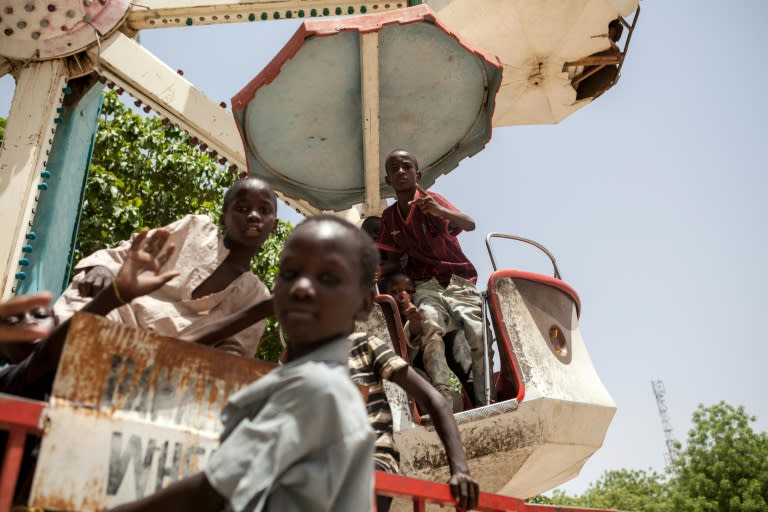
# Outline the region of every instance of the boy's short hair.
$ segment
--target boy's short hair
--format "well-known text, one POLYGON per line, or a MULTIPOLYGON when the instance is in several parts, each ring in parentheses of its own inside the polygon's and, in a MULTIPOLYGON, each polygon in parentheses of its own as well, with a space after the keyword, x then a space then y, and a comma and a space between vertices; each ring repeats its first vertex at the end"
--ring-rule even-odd
POLYGON ((387 163, 391 157, 398 155, 404 156, 413 162, 414 166, 415 166, 416 170, 419 170, 419 165, 417 160, 411 153, 406 150, 401 148, 398 148, 393 150, 389 153, 385 159, 385 172, 389 172, 388 168, 387 163))
POLYGON ((379 231, 381 227, 381 217, 377 216, 370 216, 365 218, 361 225, 361 229, 373 238, 375 242, 376 237, 372 234, 379 231))
POLYGON ((358 248, 358 253, 361 265, 361 285, 368 288, 374 281, 376 270, 380 262, 379 251, 369 235, 351 223, 337 216, 326 214, 321 214, 307 218, 297 226, 308 225, 309 228, 312 224, 327 221, 333 222, 343 227, 350 233, 350 237, 355 243, 358 248))
POLYGON ((277 205, 277 198, 271 186, 265 180, 251 176, 246 176, 248 177, 237 179, 232 185, 232 186, 225 191, 222 204, 222 213, 226 212, 234 200, 236 194, 246 183, 254 181, 258 182, 272 192, 273 203, 276 209, 277 205))

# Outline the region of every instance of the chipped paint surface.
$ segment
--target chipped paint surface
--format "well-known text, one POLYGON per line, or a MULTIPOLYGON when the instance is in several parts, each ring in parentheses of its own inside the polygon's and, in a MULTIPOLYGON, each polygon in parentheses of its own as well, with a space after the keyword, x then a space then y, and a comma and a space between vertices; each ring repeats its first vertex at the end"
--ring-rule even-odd
POLYGON ((219 415, 229 395, 270 371, 274 365, 234 356, 179 340, 160 337, 85 314, 78 314, 72 322, 54 385, 30 501, 31 506, 60 510, 99 510, 142 497, 205 467, 211 452, 217 445, 220 428, 219 415))

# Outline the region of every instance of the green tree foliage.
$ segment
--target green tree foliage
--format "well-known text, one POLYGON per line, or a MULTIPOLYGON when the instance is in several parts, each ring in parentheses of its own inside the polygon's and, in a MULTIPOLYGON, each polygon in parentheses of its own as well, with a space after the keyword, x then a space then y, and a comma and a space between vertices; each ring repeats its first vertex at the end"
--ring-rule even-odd
POLYGON ((721 402, 709 407, 699 406, 693 415, 693 428, 689 431, 686 448, 682 451, 673 466, 675 485, 671 486, 671 509, 684 512, 768 512, 768 432, 754 432, 750 424, 756 420, 747 414, 743 408, 721 402))
POLYGON ((563 492, 556 490, 551 498, 540 496, 533 498, 532 502, 556 505, 612 509, 637 512, 661 512, 666 510, 666 489, 664 476, 652 471, 619 469, 606 471, 597 482, 592 483, 581 496, 570 496, 563 492))
POLYGON ((744 408, 721 402, 707 407, 700 405, 693 415, 693 426, 689 432, 686 446, 665 475, 650 471, 624 469, 607 471, 581 495, 571 496, 556 489, 551 497, 537 496, 530 502, 567 506, 576 506, 644 512, 768 512, 768 433, 755 432, 750 425, 756 419, 746 414, 744 408))
POLYGON ((4 138, 4 134, 7 123, 7 122, 6 118, 0 117, 0 141, 1 143, 4 138))
MULTIPOLYGON (((190 213, 208 214, 214 221, 219 218, 223 192, 238 178, 207 153, 191 143, 187 133, 155 116, 141 116, 125 106, 113 91, 105 94, 89 172, 75 255, 75 260, 104 247, 114 245, 141 228, 164 226, 190 213)), ((285 238, 291 230, 291 224, 280 220, 276 234, 270 237, 252 264, 253 270, 271 290, 277 272, 278 258, 285 238)), ((276 322, 271 318, 261 342, 259 357, 275 361, 281 351, 276 322)))
POLYGON ((78 259, 96 250, 128 238, 134 232, 143 227, 164 226, 189 213, 205 213, 218 220, 223 193, 237 178, 205 152, 190 143, 188 134, 171 124, 164 125, 162 119, 156 116, 143 117, 127 108, 113 91, 105 95, 89 172, 75 258, 78 259))

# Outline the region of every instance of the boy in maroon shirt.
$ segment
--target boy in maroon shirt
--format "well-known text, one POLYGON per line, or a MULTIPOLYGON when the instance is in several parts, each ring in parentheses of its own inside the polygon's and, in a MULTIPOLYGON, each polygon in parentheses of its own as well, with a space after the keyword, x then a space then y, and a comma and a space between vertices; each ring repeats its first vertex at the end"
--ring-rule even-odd
POLYGON ((474 220, 459 210, 437 193, 428 193, 419 187, 418 182, 421 176, 416 159, 402 148, 391 152, 385 161, 386 181, 395 190, 397 201, 382 212, 382 223, 377 245, 387 256, 382 268, 384 275, 402 269, 415 283, 414 301, 423 318, 424 330, 422 337, 424 347, 435 345, 430 350, 445 352, 443 336, 454 329, 462 329, 471 348, 475 399, 476 405, 488 405, 484 386, 486 381, 483 340, 482 299, 476 287, 477 271, 464 254, 456 237, 460 232, 475 230, 474 220), (407 256, 404 268, 400 269, 403 255, 407 256))

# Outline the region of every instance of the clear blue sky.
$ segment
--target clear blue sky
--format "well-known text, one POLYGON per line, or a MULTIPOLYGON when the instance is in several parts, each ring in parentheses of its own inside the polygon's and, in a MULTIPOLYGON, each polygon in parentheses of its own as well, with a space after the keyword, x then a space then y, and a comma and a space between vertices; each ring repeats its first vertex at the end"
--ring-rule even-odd
MULTIPOLYGON (((486 232, 499 231, 535 238, 556 254, 564 277, 582 298, 581 330, 596 368, 619 407, 602 449, 588 461, 580 477, 564 486, 569 492, 581 491, 606 469, 664 467, 665 444, 650 380, 663 378, 672 425, 678 438, 684 442, 696 404, 722 400, 741 405, 758 418, 757 429, 768 430, 768 384, 761 361, 768 361, 768 335, 762 322, 768 309, 768 246, 765 238, 768 180, 761 148, 766 138, 768 69, 766 65, 768 4, 760 0, 726 2, 711 0, 646 0, 620 84, 601 98, 556 126, 498 128, 486 149, 437 182, 434 188, 476 219, 478 230, 462 235, 461 242, 485 281, 491 269, 483 242, 486 232)), ((295 22, 281 22, 149 31, 140 34, 144 45, 217 101, 227 100, 261 70, 295 30, 295 22)), ((548 262, 534 251, 499 242, 502 266, 549 273, 548 262)), ((8 111, 14 83, 7 77, 0 81, 0 116, 8 111)), ((296 222, 297 216, 283 207, 282 216, 296 222)))

